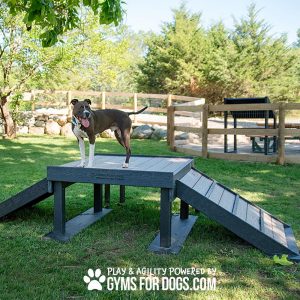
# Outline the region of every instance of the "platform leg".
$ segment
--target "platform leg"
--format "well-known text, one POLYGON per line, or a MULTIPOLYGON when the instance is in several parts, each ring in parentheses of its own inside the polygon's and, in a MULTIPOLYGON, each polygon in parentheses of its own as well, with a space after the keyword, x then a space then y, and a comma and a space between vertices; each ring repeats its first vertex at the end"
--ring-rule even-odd
POLYGON ((103 185, 101 184, 94 184, 94 213, 96 213, 102 211, 103 195, 103 185))
POLYGON ((180 219, 187 219, 189 215, 189 205, 185 202, 181 200, 180 201, 180 219))
POLYGON ((160 246, 165 248, 169 248, 171 245, 171 220, 172 216, 171 215, 172 211, 171 207, 173 198, 173 189, 163 188, 161 188, 160 210, 160 246))
POLYGON ((120 197, 119 202, 121 203, 125 203, 125 186, 124 185, 120 185, 120 197))
POLYGON ((105 207, 108 208, 110 207, 110 186, 109 184, 105 184, 105 207))
POLYGON ((65 233, 65 187, 63 183, 61 182, 54 182, 54 230, 53 230, 55 235, 64 235, 65 233))

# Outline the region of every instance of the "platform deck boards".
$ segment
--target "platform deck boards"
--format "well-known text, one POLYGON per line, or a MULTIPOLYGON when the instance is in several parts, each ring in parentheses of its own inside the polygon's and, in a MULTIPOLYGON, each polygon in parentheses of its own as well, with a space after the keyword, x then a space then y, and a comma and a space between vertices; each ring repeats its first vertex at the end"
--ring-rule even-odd
POLYGON ((99 183, 117 185, 122 185, 158 187, 173 188, 175 185, 175 181, 188 173, 192 166, 193 162, 193 158, 171 157, 132 156, 130 160, 129 168, 122 168, 122 165, 125 159, 125 155, 96 155, 95 158, 93 168, 79 168, 80 161, 71 162, 60 166, 52 166, 48 167, 48 173, 47 180, 52 181, 81 182, 84 183, 99 183))

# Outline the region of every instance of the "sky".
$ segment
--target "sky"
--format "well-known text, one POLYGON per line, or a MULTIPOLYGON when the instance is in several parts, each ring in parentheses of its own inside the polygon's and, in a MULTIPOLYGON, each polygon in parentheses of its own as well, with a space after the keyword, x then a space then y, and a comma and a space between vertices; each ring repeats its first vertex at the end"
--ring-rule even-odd
MULTIPOLYGON (((297 31, 300 27, 300 0, 212 0, 185 0, 186 6, 191 12, 201 12, 204 26, 207 27, 216 22, 222 20, 227 28, 233 28, 233 16, 237 19, 247 15, 247 9, 251 3, 255 3, 257 8, 261 10, 259 15, 265 22, 271 26, 271 34, 277 34, 286 33, 290 44, 297 40, 297 31)), ((125 23, 135 31, 140 30, 147 31, 151 30, 159 34, 161 26, 164 22, 168 22, 172 20, 172 8, 178 8, 182 2, 181 0, 125 0, 126 3, 125 8, 127 12, 125 19, 125 23)))

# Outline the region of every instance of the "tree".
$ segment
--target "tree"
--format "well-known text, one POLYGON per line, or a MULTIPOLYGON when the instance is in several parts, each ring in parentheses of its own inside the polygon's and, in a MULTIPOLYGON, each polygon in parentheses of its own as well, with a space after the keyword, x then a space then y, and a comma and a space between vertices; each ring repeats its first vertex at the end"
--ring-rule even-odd
POLYGON ((84 8, 90 8, 97 17, 98 15, 100 24, 109 24, 113 23, 117 25, 121 22, 123 13, 124 13, 122 6, 125 3, 121 0, 104 0, 100 1, 96 0, 76 0, 74 1, 64 0, 4 0, 10 9, 10 13, 14 16, 18 15, 22 15, 25 25, 29 31, 33 27, 39 27, 40 33, 39 38, 41 39, 43 47, 48 47, 53 45, 58 42, 58 37, 70 30, 81 26, 81 16, 84 8))
POLYGON ((179 9, 174 10, 174 20, 170 23, 165 24, 162 29, 162 35, 154 36, 147 42, 148 48, 144 62, 139 66, 140 72, 137 76, 137 82, 140 90, 152 92, 168 92, 195 95, 198 91, 197 89, 201 82, 203 77, 201 68, 204 63, 203 59, 206 48, 204 30, 200 25, 201 14, 191 14, 183 4, 179 9))
POLYGON ((201 19, 199 14, 193 14, 187 11, 184 5, 174 12, 174 21, 163 26, 162 33, 153 37, 147 42, 148 48, 144 61, 139 67, 140 72, 137 76, 137 82, 140 90, 147 92, 177 93, 203 97, 210 103, 222 102, 224 97, 263 96, 269 95, 273 101, 284 100, 295 101, 299 89, 298 64, 296 59, 298 55, 287 44, 286 36, 275 37, 270 34, 270 26, 258 18, 259 12, 253 4, 249 7, 247 16, 235 22, 235 30, 228 31, 221 22, 213 25, 205 31, 201 25, 201 19))
MULTIPOLYGON (((272 91, 271 87, 274 83, 282 85, 284 84, 279 82, 287 75, 295 62, 295 58, 287 44, 286 36, 282 35, 277 38, 270 35, 270 26, 263 21, 258 19, 259 12, 256 8, 254 4, 249 7, 247 17, 242 19, 235 24, 235 29, 231 36, 236 49, 235 66, 235 79, 239 84, 239 91, 240 95, 250 96, 259 95, 268 95, 275 100, 281 98, 272 91)), ((284 100, 289 98, 287 97, 279 99, 284 100)))
POLYGON ((20 16, 13 16, 9 14, 8 8, 3 2, 0 6, 0 91, 0 103, 1 115, 4 122, 4 127, 5 133, 8 138, 15 138, 15 130, 13 121, 8 108, 8 98, 12 93, 16 92, 29 80, 39 73, 44 72, 48 69, 54 68, 57 63, 61 58, 61 53, 58 47, 49 48, 45 49, 41 47, 38 38, 38 34, 35 29, 29 32, 25 29, 20 16))
POLYGON ((142 57, 143 48, 142 35, 133 33, 126 26, 122 25, 115 27, 112 25, 100 25, 96 17, 91 13, 86 13, 82 18, 82 28, 67 32, 64 36, 63 51, 64 53, 62 61, 56 66, 55 72, 44 72, 39 80, 29 81, 30 88, 34 88, 43 89, 45 85, 52 89, 87 90, 102 90, 135 91, 133 76, 138 64, 142 57))

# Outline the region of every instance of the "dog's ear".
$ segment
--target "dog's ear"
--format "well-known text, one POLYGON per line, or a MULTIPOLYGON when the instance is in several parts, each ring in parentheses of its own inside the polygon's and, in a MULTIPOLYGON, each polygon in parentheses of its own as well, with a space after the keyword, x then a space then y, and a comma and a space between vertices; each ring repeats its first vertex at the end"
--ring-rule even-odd
POLYGON ((84 99, 84 101, 88 103, 90 106, 91 104, 91 100, 89 99, 84 99))
POLYGON ((72 99, 71 102, 71 104, 75 105, 79 100, 77 99, 72 99))

